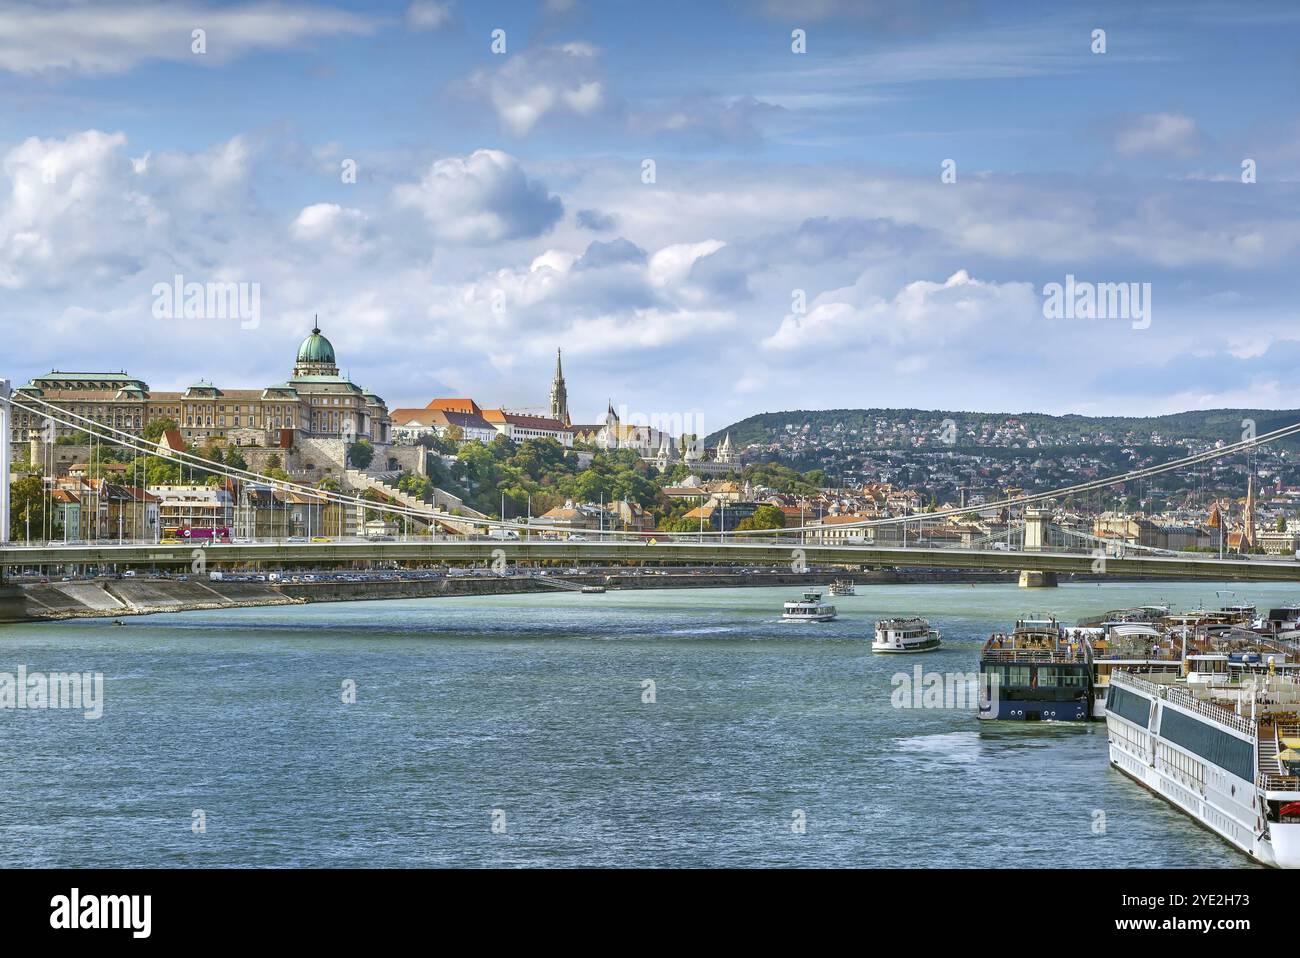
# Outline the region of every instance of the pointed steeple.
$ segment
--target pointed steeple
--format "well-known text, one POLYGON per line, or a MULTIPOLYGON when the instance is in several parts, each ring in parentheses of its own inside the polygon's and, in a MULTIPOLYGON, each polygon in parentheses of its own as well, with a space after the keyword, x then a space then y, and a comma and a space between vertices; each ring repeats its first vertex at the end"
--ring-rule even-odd
POLYGON ((563 375, 561 361, 561 351, 557 346, 556 369, 550 392, 550 417, 567 425, 571 425, 567 402, 567 389, 563 375))

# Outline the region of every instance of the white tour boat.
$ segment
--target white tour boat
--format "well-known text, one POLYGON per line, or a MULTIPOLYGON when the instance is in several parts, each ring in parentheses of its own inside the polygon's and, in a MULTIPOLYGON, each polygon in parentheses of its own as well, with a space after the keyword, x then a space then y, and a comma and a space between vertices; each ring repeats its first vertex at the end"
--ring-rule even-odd
POLYGON ((1300 869, 1300 686, 1289 648, 1262 646, 1255 650, 1187 654, 1186 675, 1118 670, 1111 675, 1106 705, 1110 764, 1264 865, 1300 869))
POLYGON ((812 589, 804 592, 803 597, 798 600, 785 601, 782 619, 792 621, 819 622, 833 621, 837 615, 835 606, 822 601, 822 593, 818 590, 812 589))
POLYGON ((875 636, 871 647, 873 652, 894 653, 906 653, 932 651, 941 645, 939 631, 931 628, 927 620, 919 617, 903 619, 890 619, 878 621, 875 626, 875 636))
POLYGON ((856 594, 854 581, 850 579, 837 579, 831 583, 829 590, 830 596, 852 596, 856 594))

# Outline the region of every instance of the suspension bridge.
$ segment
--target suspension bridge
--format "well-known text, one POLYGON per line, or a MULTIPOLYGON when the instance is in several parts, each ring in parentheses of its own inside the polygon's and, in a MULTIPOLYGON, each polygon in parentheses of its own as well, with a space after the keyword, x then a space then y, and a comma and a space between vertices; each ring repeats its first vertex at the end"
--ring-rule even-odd
POLYGON ((9 482, 0 482, 0 569, 139 569, 222 568, 341 567, 369 564, 539 563, 769 566, 799 571, 814 566, 1007 570, 1243 581, 1300 581, 1300 563, 1294 557, 1218 556, 1117 543, 1053 525, 1048 503, 1216 460, 1300 433, 1300 423, 1164 463, 1054 489, 926 513, 837 523, 830 542, 827 527, 813 523, 772 530, 676 533, 651 533, 604 530, 569 539, 545 540, 531 523, 460 515, 409 499, 380 501, 354 491, 324 489, 211 461, 186 451, 170 449, 32 396, 13 394, 7 381, 0 380, 0 476, 10 475, 10 437, 15 409, 78 431, 106 445, 163 458, 205 473, 328 502, 357 516, 379 514, 420 533, 378 539, 346 534, 316 536, 238 537, 232 542, 164 543, 140 530, 122 530, 115 540, 11 542, 9 482), (961 545, 936 541, 934 533, 952 519, 999 510, 1021 513, 1003 535, 972 539, 961 545), (885 545, 877 538, 887 527, 896 527, 885 545))

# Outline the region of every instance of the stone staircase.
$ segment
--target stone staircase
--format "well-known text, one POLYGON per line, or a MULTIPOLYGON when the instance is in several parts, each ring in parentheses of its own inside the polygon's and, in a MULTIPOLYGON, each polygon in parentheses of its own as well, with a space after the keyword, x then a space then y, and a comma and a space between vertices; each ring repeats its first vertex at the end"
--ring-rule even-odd
MULTIPOLYGON (((398 489, 395 482, 400 472, 373 474, 349 468, 344 475, 350 487, 361 490, 370 489, 383 495, 402 507, 423 513, 435 513, 438 524, 461 534, 471 534, 474 530, 472 519, 485 519, 489 517, 467 506, 459 498, 436 487, 433 491, 433 505, 398 489), (459 515, 450 514, 454 509, 459 515)), ((412 521, 421 521, 412 516, 412 521)))

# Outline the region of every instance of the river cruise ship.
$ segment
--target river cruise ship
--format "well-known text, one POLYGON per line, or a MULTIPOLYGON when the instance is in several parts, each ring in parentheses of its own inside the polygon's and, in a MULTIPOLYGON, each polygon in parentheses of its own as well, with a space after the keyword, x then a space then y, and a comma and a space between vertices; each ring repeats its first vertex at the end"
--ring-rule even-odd
POLYGON ((1092 650, 1093 719, 1104 721, 1111 674, 1122 669, 1165 673, 1174 677, 1181 673, 1183 659, 1189 648, 1195 652, 1199 647, 1193 633, 1163 630, 1146 621, 1114 621, 1103 623, 1101 628, 1078 630, 1085 633, 1092 650))
POLYGON ((823 602, 820 590, 811 589, 804 592, 802 599, 785 601, 783 610, 782 619, 789 621, 818 622, 826 622, 834 620, 837 616, 836 609, 834 605, 823 602))
POLYGON ((850 579, 840 579, 832 582, 829 588, 829 594, 832 596, 854 596, 856 593, 854 581, 850 579))
POLYGON ((1110 764, 1256 860, 1270 866, 1300 868, 1300 692, 1294 647, 1259 641, 1250 649, 1232 639, 1227 646, 1187 655, 1186 676, 1172 676, 1167 673, 1118 670, 1111 675, 1106 715, 1110 764))
POLYGON ((979 718, 987 720, 1048 721, 1088 721, 1092 713, 1092 678, 1091 647, 1082 629, 1068 633, 1054 616, 1037 616, 1020 619, 1010 634, 994 634, 983 646, 980 659, 981 679, 989 694, 981 700, 979 718))
POLYGON ((940 647, 941 643, 939 631, 932 628, 926 619, 916 617, 903 619, 899 618, 876 621, 874 639, 871 647, 873 652, 890 653, 910 653, 931 651, 940 647))

